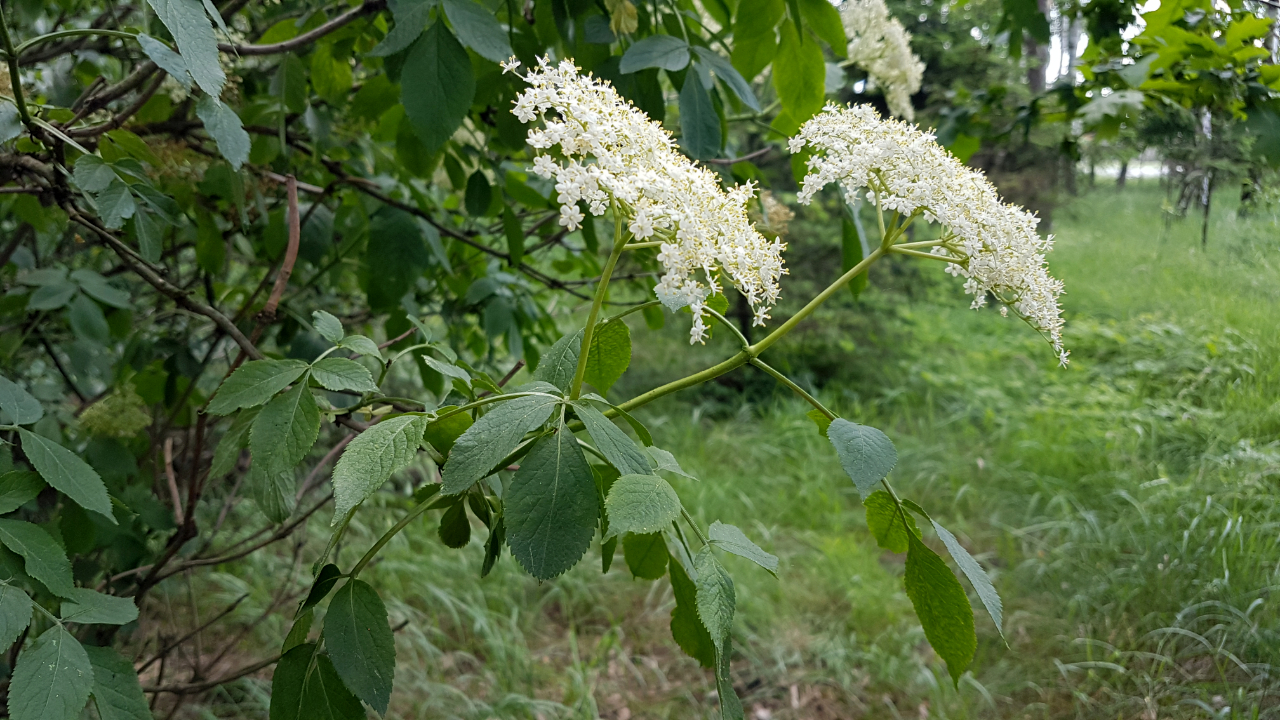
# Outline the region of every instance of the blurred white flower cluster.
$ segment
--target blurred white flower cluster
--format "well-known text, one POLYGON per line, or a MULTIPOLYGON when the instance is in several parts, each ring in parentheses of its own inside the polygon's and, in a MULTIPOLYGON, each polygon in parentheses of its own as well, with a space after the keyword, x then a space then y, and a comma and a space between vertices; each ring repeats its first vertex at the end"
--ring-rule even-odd
MULTIPOLYGON (((670 134, 623 98, 608 83, 580 74, 570 60, 554 65, 546 58, 522 77, 530 85, 515 101, 514 114, 525 124, 540 118, 543 127, 530 130, 527 142, 540 152, 531 171, 545 178, 553 179, 561 208, 561 225, 576 230, 585 218, 579 207, 580 200, 596 217, 613 208, 636 241, 661 241, 659 259, 666 271, 656 288, 657 297, 672 311, 689 305, 694 315, 691 342, 704 340, 706 327, 703 314, 706 298, 721 291, 717 276, 723 271, 755 310, 755 324, 763 324, 779 294, 778 280, 785 271, 781 256, 784 244, 764 238, 748 221, 747 204, 755 191, 750 184, 722 191, 716 173, 697 166, 677 151, 670 134)), ((503 68, 513 72, 520 64, 513 60, 503 68)))
POLYGON ((837 182, 849 198, 867 188, 867 198, 886 212, 895 211, 907 217, 919 211, 923 219, 943 225, 942 244, 932 248, 932 253, 949 259, 948 272, 966 278, 965 291, 974 296, 973 309, 984 307, 988 292, 1046 336, 1066 365, 1068 353, 1062 346, 1063 321, 1058 300, 1064 285, 1048 274, 1044 255, 1052 248, 1052 236, 1042 238, 1036 231, 1039 219, 1023 208, 1002 202, 996 190, 981 172, 967 167, 934 141, 933 136, 901 121, 882 118, 871 106, 842 107, 832 104, 806 123, 789 143, 792 154, 808 146, 813 150, 798 199, 806 205, 823 186, 837 182))
POLYGON ((841 13, 848 38, 848 60, 867 72, 870 80, 884 92, 889 108, 894 115, 910 120, 914 118, 914 111, 909 97, 920 90, 924 65, 912 51, 910 45, 911 36, 897 19, 891 16, 883 0, 845 0, 841 6, 841 13))

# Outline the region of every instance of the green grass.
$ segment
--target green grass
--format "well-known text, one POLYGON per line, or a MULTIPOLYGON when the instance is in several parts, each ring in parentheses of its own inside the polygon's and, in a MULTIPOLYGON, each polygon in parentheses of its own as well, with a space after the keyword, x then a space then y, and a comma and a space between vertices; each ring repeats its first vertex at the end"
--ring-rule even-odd
MULTIPOLYGON (((686 506, 701 523, 733 522, 783 561, 778 580, 743 561, 727 560, 738 587, 735 680, 748 712, 776 718, 923 717, 1097 718, 1274 717, 1280 713, 1280 609, 1271 593, 1280 586, 1280 231, 1270 216, 1238 219, 1230 208, 1217 211, 1207 248, 1200 247, 1198 222, 1163 224, 1157 187, 1132 183, 1122 194, 1100 188, 1056 212, 1051 270, 1065 280, 1071 366, 1059 370, 1046 343, 1021 324, 990 311, 972 312, 959 287, 932 264, 878 266, 869 293, 818 315, 777 359, 800 379, 833 378, 817 391, 845 416, 885 429, 899 446, 900 464, 891 477, 901 493, 919 501, 989 567, 1006 604, 1004 643, 986 616, 978 617, 980 648, 972 672, 955 689, 925 643, 901 586, 902 558, 881 553, 867 532, 857 494, 799 403, 753 371, 654 405, 641 414, 659 442, 702 479, 675 483, 686 506)), ((617 718, 715 717, 712 679, 674 646, 666 630, 673 599, 666 584, 632 580, 620 561, 601 579, 597 550, 559 580, 538 585, 505 556, 491 577, 478 580, 484 530, 462 552, 447 550, 434 535, 433 515, 392 542, 369 574, 401 624, 393 715, 408 718, 617 718)), ((618 396, 706 365, 731 351, 726 337, 690 351, 676 322, 655 335, 635 326, 636 358, 618 396)), ((223 578, 227 597, 247 587, 261 606, 288 557, 223 578)), ((231 686, 206 707, 213 715, 244 714, 264 702, 263 680, 231 686)), ((396 515, 363 513, 340 557, 349 563, 396 515)), ((829 249, 795 241, 796 263, 830 267, 829 249)), ((279 643, 284 621, 258 625, 248 645, 279 643)), ((387 492, 379 500, 399 508, 404 498, 387 492)))

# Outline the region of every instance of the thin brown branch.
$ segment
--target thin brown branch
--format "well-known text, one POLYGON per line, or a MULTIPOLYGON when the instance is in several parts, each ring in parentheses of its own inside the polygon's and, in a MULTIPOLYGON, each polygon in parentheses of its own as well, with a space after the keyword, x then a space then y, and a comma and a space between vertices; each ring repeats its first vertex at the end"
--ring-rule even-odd
POLYGON ((701 162, 712 164, 730 166, 739 162, 751 161, 767 154, 774 148, 766 147, 761 149, 740 157, 734 158, 712 159, 706 159, 701 162))
POLYGON ((417 328, 413 327, 396 337, 378 345, 379 349, 385 349, 403 340, 416 332, 417 328))
POLYGON ((183 505, 178 486, 173 464, 173 437, 166 437, 163 445, 164 461, 164 468, 173 506, 173 513, 176 525, 180 527, 185 524, 183 505))
POLYGON ((224 52, 241 55, 269 55, 290 52, 303 47, 339 29, 360 17, 373 14, 386 7, 386 0, 366 0, 363 4, 346 12, 315 28, 288 40, 276 43, 261 45, 236 45, 224 43, 219 43, 219 49, 224 52))
POLYGON ((287 286, 297 259, 300 237, 300 222, 298 200, 298 188, 296 178, 292 175, 286 176, 288 232, 288 242, 282 267, 277 275, 273 289, 260 314, 260 322, 273 320, 281 298, 287 286))
POLYGON ((248 592, 238 598, 217 615, 178 639, 170 643, 160 650, 150 659, 137 668, 137 673, 142 673, 153 664, 185 642, 233 612, 240 603, 249 597, 248 592))
POLYGON ((281 655, 277 654, 270 657, 240 668, 219 678, 199 682, 152 686, 146 686, 142 688, 144 693, 162 693, 185 694, 202 692, 251 674, 274 664, 280 659, 281 655))
POLYGON ((122 127, 126 122, 142 109, 142 108, 160 88, 166 76, 163 72, 154 75, 149 85, 140 92, 130 105, 104 123, 86 127, 68 129, 67 134, 73 137, 94 137, 122 127))

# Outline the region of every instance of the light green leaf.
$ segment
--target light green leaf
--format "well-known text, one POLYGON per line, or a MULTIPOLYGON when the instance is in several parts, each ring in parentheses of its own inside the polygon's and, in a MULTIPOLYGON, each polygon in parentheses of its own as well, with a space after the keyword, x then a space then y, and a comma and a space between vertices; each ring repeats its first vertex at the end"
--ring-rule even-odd
POLYGON ((159 18, 174 38, 187 69, 196 83, 209 96, 216 98, 220 96, 226 79, 225 73, 221 67, 216 38, 210 21, 200 0, 148 0, 159 18))
POLYGON ((845 32, 843 20, 837 7, 827 0, 798 0, 799 8, 806 27, 810 28, 825 42, 830 46, 835 55, 842 58, 847 56, 847 50, 848 40, 845 32))
POLYGON ((600 513, 599 498, 593 475, 574 436, 562 428, 538 439, 516 473, 504 498, 504 516, 508 544, 515 559, 532 575, 540 580, 549 580, 570 569, 585 554, 595 533, 600 513))
POLYGON ((25 129, 19 112, 14 104, 7 101, 0 102, 0 144, 6 143, 20 136, 25 129))
POLYGON ((85 294, 77 294, 70 304, 67 313, 67 317, 74 334, 78 339, 90 341, 104 346, 110 340, 110 328, 100 306, 85 294))
POLYGON ((31 464, 47 483, 86 509, 96 512, 108 519, 113 524, 117 524, 111 508, 111 503, 103 481, 95 470, 69 450, 42 436, 19 428, 23 450, 31 464))
POLYGON ((265 403, 282 390, 295 382, 308 368, 308 364, 302 360, 289 359, 285 360, 256 360, 247 362, 230 375, 222 384, 208 404, 208 413, 216 415, 226 415, 238 409, 258 406, 265 403))
POLYGON ((946 663, 950 674, 956 684, 973 659, 977 645, 972 608, 962 586, 943 560, 914 535, 910 535, 904 579, 905 588, 931 646, 946 663))
POLYGON ((645 534, 658 532, 680 517, 681 503, 674 489, 663 479, 653 475, 628 474, 620 477, 613 483, 606 500, 606 508, 609 519, 609 537, 625 533, 645 534))
POLYGON ((26 521, 0 519, 0 544, 23 557, 26 573, 43 584, 55 595, 67 596, 74 587, 70 563, 64 551, 44 529, 26 521))
MULTIPOLYGON (((204 125, 206 130, 215 141, 220 153, 237 172, 247 161, 251 147, 250 137, 244 129, 240 118, 232 108, 211 96, 206 95, 201 97, 196 106, 197 115, 204 125)), ((169 0, 173 2, 187 2, 191 0, 169 0)))
POLYGON ((655 34, 631 45, 621 58, 619 72, 626 74, 649 68, 659 68, 671 71, 678 71, 683 69, 689 64, 690 58, 689 44, 682 39, 669 35, 655 34))
POLYGON ((733 24, 733 48, 731 56, 732 64, 748 82, 755 79, 773 60, 777 51, 776 26, 784 13, 784 0, 740 0, 733 24))
POLYGON ((768 571, 776 577, 779 564, 777 557, 761 549, 753 542, 736 526, 724 524, 716 521, 710 526, 708 534, 712 545, 725 551, 752 561, 768 571))
POLYGON ((337 317, 323 310, 317 310, 312 313, 313 322, 313 326, 317 333, 334 344, 339 344, 345 335, 345 331, 341 322, 337 317))
POLYGON ((680 648, 689 656, 696 659, 704 668, 716 668, 716 645, 698 615, 696 604, 696 586, 686 573, 681 563, 672 558, 669 573, 675 604, 672 613, 670 625, 672 635, 680 648))
POLYGON ((892 552, 901 553, 907 552, 908 548, 907 532, 904 526, 904 519, 912 534, 919 538, 920 532, 911 515, 900 511, 888 492, 881 490, 872 493, 863 500, 868 526, 879 546, 892 552))
POLYGON ((842 418, 836 418, 828 428, 827 437, 835 448, 843 468, 865 499, 897 464, 897 453, 891 440, 880 430, 851 422, 842 418))
POLYGON ((112 286, 107 278, 93 271, 84 268, 73 271, 69 277, 74 281, 90 296, 106 305, 117 308, 126 309, 131 306, 129 293, 112 286))
POLYGON ((596 326, 592 336, 591 345, 584 377, 586 381, 602 393, 606 393, 626 371, 631 361, 632 349, 629 327, 622 320, 613 320, 596 326))
POLYGON ((192 79, 184 59, 166 44, 144 33, 140 33, 136 37, 144 53, 158 66, 172 77, 180 85, 185 89, 190 90, 192 85, 192 79))
POLYGON ((650 533, 648 534, 628 534, 623 539, 624 560, 633 576, 640 579, 656 580, 662 577, 667 571, 670 555, 662 533, 650 533))
POLYGON ((30 623, 34 607, 30 598, 21 588, 0 581, 0 652, 6 652, 21 633, 30 623))
POLYGON ((508 60, 514 54, 507 35, 490 10, 471 0, 444 0, 443 5, 446 14, 460 41, 479 55, 493 62, 502 62, 508 60))
POLYGON ((822 50, 815 41, 799 35, 790 20, 784 20, 780 27, 780 40, 777 53, 773 60, 773 83, 786 118, 779 117, 774 126, 785 134, 792 134, 799 126, 822 108, 825 97, 826 68, 822 50))
POLYGON ((44 414, 41 404, 23 388, 4 377, 0 375, 0 411, 4 411, 0 418, 6 423, 22 425, 32 424, 40 420, 44 414))
POLYGON ((682 469, 678 462, 671 453, 663 449, 653 446, 649 446, 644 448, 652 460, 651 465, 652 469, 662 471, 674 473, 690 479, 697 480, 697 478, 682 469))
POLYGON ((249 444, 254 463, 262 472, 274 475, 293 469, 305 456, 314 444, 318 436, 320 421, 320 414, 313 396, 303 381, 298 383, 290 390, 276 397, 260 411, 250 430, 249 444))
POLYGON ((696 598, 699 617, 716 643, 723 643, 730 635, 736 604, 736 595, 733 581, 726 570, 713 555, 710 546, 704 546, 694 558, 697 592, 696 598))
POLYGON ((85 646, 84 650, 91 664, 93 672, 92 695, 100 720, 151 720, 152 715, 133 665, 115 650, 109 647, 85 646))
POLYGON ((37 473, 23 470, 12 470, 0 476, 0 515, 9 513, 19 508, 36 497, 46 486, 37 473))
POLYGON ((61 605, 60 616, 62 620, 84 624, 100 624, 123 625, 138 619, 138 610, 132 598, 109 596, 87 588, 74 588, 67 593, 61 605))
POLYGON ((57 283, 46 284, 39 287, 31 294, 27 304, 27 310, 53 310, 65 306, 78 292, 77 286, 65 280, 57 283))
POLYGON ((958 566, 974 587, 981 601, 994 623, 996 628, 1003 639, 1002 614, 1002 602, 988 575, 982 567, 960 543, 952 533, 936 521, 929 519, 932 525, 958 566))
POLYGON ((475 79, 469 57, 462 46, 441 20, 437 20, 415 43, 408 53, 403 69, 403 76, 414 80, 401 84, 402 103, 415 132, 429 153, 435 153, 448 140, 466 117, 475 93, 475 79))
POLYGON ((568 392, 575 374, 581 347, 583 331, 561 336, 541 358, 534 374, 534 379, 552 384, 562 392, 568 392))
POLYGON ((574 403, 574 408, 597 448, 620 473, 626 475, 649 475, 651 471, 648 459, 628 436, 600 412, 586 403, 574 403))
POLYGON ((713 72, 724 84, 730 88, 743 104, 754 111, 759 112, 761 108, 757 99, 749 84, 732 64, 709 48, 701 47, 693 47, 700 62, 713 72))
POLYGON ((117 229, 123 226, 124 221, 133 216, 136 209, 136 204, 127 184, 117 178, 113 180, 110 185, 94 198, 99 214, 105 226, 110 229, 117 229))
POLYGON ((322 387, 332 391, 353 391, 362 393, 377 391, 378 387, 368 369, 350 359, 331 357, 327 357, 318 361, 312 366, 311 375, 322 387))
POLYGON ((269 720, 364 720, 365 712, 359 700, 342 683, 329 656, 324 654, 317 655, 315 643, 298 644, 285 653, 277 665, 273 677, 269 720))
POLYGON ((76 160, 74 165, 73 176, 76 186, 88 193, 95 194, 99 193, 106 189, 112 182, 117 180, 117 176, 113 168, 101 158, 95 155, 83 155, 76 160))
POLYGON ((446 377, 459 379, 465 383, 470 384, 471 380, 471 375, 465 370, 451 363, 441 361, 429 355, 423 355, 422 359, 428 366, 446 377))
POLYGON ((350 335, 343 338, 338 344, 339 347, 350 350, 355 354, 368 356, 376 358, 381 361, 382 355, 377 343, 369 338, 362 335, 350 335))
POLYGON ((248 446, 248 432, 259 411, 253 408, 249 408, 241 411, 221 439, 215 450, 209 473, 208 480, 214 480, 221 479, 234 470, 241 451, 248 446))
POLYGON ((421 416, 403 415, 382 421, 357 436, 344 451, 333 472, 333 482, 335 501, 335 512, 332 525, 338 523, 348 512, 366 499, 394 474, 412 462, 422 442, 427 419, 421 416))
MULTIPOLYGON (((471 416, 465 412, 460 412, 429 423, 424 434, 424 439, 434 448, 443 455, 448 455, 457 439, 471 427, 473 423, 471 416)), ((446 412, 457 408, 455 406, 446 406, 438 408, 436 412, 442 415, 446 412)))
POLYGON ((422 34, 431 11, 437 4, 437 0, 403 0, 392 7, 395 24, 379 44, 366 54, 377 57, 385 57, 399 53, 410 46, 422 34))
POLYGON ((324 625, 324 638, 338 675, 346 687, 357 697, 367 703, 382 716, 386 713, 393 684, 395 661, 395 646, 385 607, 374 589, 363 581, 354 578, 337 591, 329 606, 324 625))
POLYGON ((137 239, 140 256, 146 261, 153 264, 159 262, 162 255, 163 241, 161 231, 144 206, 139 206, 135 212, 133 219, 133 225, 134 233, 137 239))
POLYGON ((316 46, 311 56, 310 71, 310 80, 313 88, 318 95, 332 105, 340 106, 353 87, 354 79, 351 66, 347 60, 333 55, 333 44, 325 43, 316 46))
POLYGON ((496 465, 517 447, 525 434, 538 428, 548 419, 561 400, 553 396, 540 394, 521 397, 499 402, 461 435, 455 442, 443 471, 443 494, 455 494, 463 491, 494 470, 496 465))
POLYGON ((12 720, 73 720, 80 717, 89 697, 93 685, 94 675, 89 659, 82 645, 61 625, 55 625, 47 630, 19 654, 9 687, 8 709, 12 720))

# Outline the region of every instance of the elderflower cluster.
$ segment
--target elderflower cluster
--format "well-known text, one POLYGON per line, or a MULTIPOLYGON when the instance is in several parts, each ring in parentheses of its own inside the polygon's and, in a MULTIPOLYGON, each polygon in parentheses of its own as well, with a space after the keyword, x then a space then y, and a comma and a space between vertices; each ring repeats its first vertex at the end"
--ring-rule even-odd
MULTIPOLYGON (((724 272, 754 308, 756 325, 762 325, 779 296, 778 280, 786 271, 781 260, 782 243, 765 239, 748 221, 747 205, 755 192, 750 184, 722 191, 716 173, 697 166, 678 152, 670 134, 623 98, 607 83, 581 74, 570 60, 554 65, 546 58, 522 77, 529 86, 515 101, 514 114, 525 124, 540 118, 543 126, 529 130, 528 143, 539 152, 531 171, 554 181, 561 209, 560 224, 574 231, 586 218, 579 205, 598 217, 612 208, 636 242, 661 242, 658 258, 666 270, 656 288, 657 297, 671 310, 689 306, 694 316, 691 341, 704 341, 706 327, 703 311, 707 297, 721 291, 717 277, 724 272)), ((513 72, 519 64, 513 60, 503 68, 513 72)))
POLYGON ((793 154, 808 146, 813 149, 798 200, 807 204, 822 187, 836 182, 849 197, 866 187, 868 199, 885 212, 894 211, 905 217, 918 213, 923 219, 943 225, 942 243, 930 251, 949 260, 948 273, 965 278, 964 291, 974 296, 973 309, 984 307, 988 292, 1014 312, 1048 338, 1065 366, 1068 354, 1062 343, 1063 322, 1058 301, 1064 285, 1048 274, 1044 255, 1052 248, 1052 236, 1042 238, 1036 231, 1039 219, 1023 208, 1002 202, 994 186, 980 172, 965 166, 934 141, 934 136, 898 120, 884 119, 870 106, 842 107, 830 103, 825 110, 804 124, 789 145, 793 154))
POLYGON ((925 66, 912 51, 910 45, 911 36, 897 19, 892 17, 883 0, 845 0, 841 6, 841 14, 849 41, 848 60, 867 71, 870 80, 884 92, 889 108, 894 115, 913 120, 914 112, 909 97, 919 91, 925 66))

